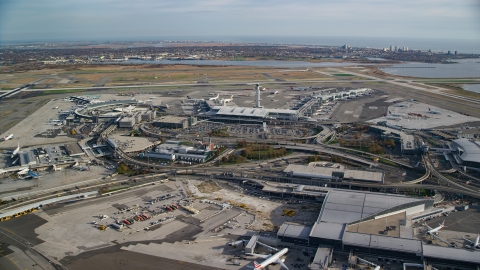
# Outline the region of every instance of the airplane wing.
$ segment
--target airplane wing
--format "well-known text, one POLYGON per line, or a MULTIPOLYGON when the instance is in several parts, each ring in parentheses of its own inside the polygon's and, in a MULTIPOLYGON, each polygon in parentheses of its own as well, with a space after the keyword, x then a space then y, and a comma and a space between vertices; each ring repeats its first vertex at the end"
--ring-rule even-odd
POLYGON ((444 243, 448 245, 450 245, 450 243, 445 240, 434 234, 431 234, 431 236, 444 243))
POLYGON ((267 259, 272 256, 270 255, 259 254, 253 253, 251 253, 249 254, 263 259, 267 259))
POLYGON ((425 223, 424 225, 426 226, 428 230, 432 230, 434 228, 432 228, 425 223))
POLYGON ((283 260, 278 259, 277 258, 276 263, 281 265, 284 269, 289 270, 287 266, 281 261, 283 260))
POLYGON ((463 238, 463 239, 470 243, 472 245, 474 245, 474 242, 464 237, 463 238))

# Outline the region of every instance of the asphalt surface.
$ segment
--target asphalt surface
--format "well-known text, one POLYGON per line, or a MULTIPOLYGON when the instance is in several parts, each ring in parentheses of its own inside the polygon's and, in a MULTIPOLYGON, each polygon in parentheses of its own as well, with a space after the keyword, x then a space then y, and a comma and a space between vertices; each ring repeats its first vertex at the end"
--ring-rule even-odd
POLYGON ((431 220, 426 223, 433 228, 438 227, 440 222, 441 224, 445 219, 445 230, 461 232, 472 234, 477 234, 480 229, 480 213, 473 209, 465 211, 459 211, 450 213, 448 217, 444 216, 438 217, 431 220))
POLYGON ((92 270, 114 270, 131 269, 154 270, 162 269, 177 270, 216 270, 221 268, 215 268, 215 267, 200 265, 182 261, 180 255, 177 261, 175 260, 133 252, 121 250, 99 254, 92 254, 92 256, 81 260, 78 260, 67 266, 69 270, 83 270, 87 269, 92 270))

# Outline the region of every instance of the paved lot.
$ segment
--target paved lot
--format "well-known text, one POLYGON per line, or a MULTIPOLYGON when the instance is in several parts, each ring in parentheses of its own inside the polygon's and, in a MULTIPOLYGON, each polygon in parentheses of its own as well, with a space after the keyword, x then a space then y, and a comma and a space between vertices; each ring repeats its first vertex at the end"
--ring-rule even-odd
POLYGON ((0 183, 2 188, 0 192, 0 198, 5 200, 6 199, 22 197, 30 197, 35 193, 43 191, 46 193, 50 193, 63 186, 70 185, 65 189, 74 189, 76 184, 91 182, 91 184, 101 180, 101 177, 113 172, 113 171, 101 166, 90 166, 90 171, 81 171, 68 168, 60 171, 40 172, 40 178, 36 179, 24 179, 4 178, 0 180, 0 183))
POLYGON ((431 220, 426 223, 431 227, 437 227, 439 223, 443 222, 445 219, 445 229, 451 231, 463 232, 469 234, 475 234, 479 232, 480 228, 480 213, 476 212, 476 210, 472 209, 465 211, 459 211, 452 213, 450 213, 448 217, 442 216, 431 220))
POLYGON ((91 256, 77 260, 71 264, 65 264, 71 270, 82 270, 86 269, 97 270, 113 270, 132 269, 155 270, 159 269, 180 270, 212 270, 223 269, 210 266, 202 265, 183 261, 181 258, 175 259, 171 259, 134 252, 128 251, 120 250, 118 251, 98 254, 94 254, 97 252, 92 252, 91 256))
MULTIPOLYGON (((34 112, 14 126, 4 132, 3 134, 14 134, 14 139, 1 143, 0 147, 4 149, 12 149, 16 148, 19 142, 21 147, 61 143, 76 142, 77 139, 65 132, 60 132, 57 136, 53 137, 47 135, 52 133, 52 130, 59 130, 63 128, 63 126, 56 126, 49 122, 50 119, 56 120, 59 119, 59 111, 64 110, 70 110, 73 104, 73 103, 64 101, 60 99, 61 100, 51 100, 44 105, 39 107, 28 109, 34 111, 34 112)), ((8 117, 13 117, 9 115, 8 117)))
POLYGON ((396 120, 392 120, 387 118, 389 115, 387 113, 387 117, 382 116, 378 118, 368 121, 374 123, 380 121, 386 121, 390 124, 400 125, 405 128, 414 129, 423 129, 455 125, 466 123, 479 121, 479 119, 474 117, 463 115, 456 112, 444 109, 424 103, 407 102, 403 101, 402 104, 408 105, 408 107, 398 107, 398 104, 389 104, 388 112, 402 114, 405 115, 396 120), (411 113, 423 115, 423 117, 412 115, 410 115, 411 113), (437 114, 431 113, 431 111, 436 111, 441 114, 437 114))

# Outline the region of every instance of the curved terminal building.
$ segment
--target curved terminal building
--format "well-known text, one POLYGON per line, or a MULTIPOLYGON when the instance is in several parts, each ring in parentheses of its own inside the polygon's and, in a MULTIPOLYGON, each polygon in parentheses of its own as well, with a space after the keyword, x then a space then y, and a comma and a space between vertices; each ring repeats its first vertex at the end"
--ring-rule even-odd
POLYGON ((452 142, 452 147, 454 148, 457 161, 459 159, 460 163, 464 166, 475 169, 480 169, 480 141, 473 140, 464 138, 460 139, 454 140, 452 142))

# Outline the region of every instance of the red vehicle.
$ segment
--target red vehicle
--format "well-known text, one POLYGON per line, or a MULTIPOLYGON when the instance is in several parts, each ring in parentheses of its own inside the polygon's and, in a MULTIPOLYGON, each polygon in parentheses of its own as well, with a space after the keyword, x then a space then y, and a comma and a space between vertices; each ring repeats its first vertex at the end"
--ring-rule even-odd
POLYGON ((171 208, 168 206, 166 206, 166 210, 167 210, 171 212, 173 211, 172 208, 171 208))
POLYGON ((131 225, 131 224, 128 220, 125 219, 124 218, 123 223, 127 225, 131 225))
POLYGON ((174 209, 179 209, 179 208, 176 204, 172 204, 172 207, 176 208, 174 209))
POLYGON ((145 219, 149 219, 149 217, 145 214, 140 215, 145 219))

